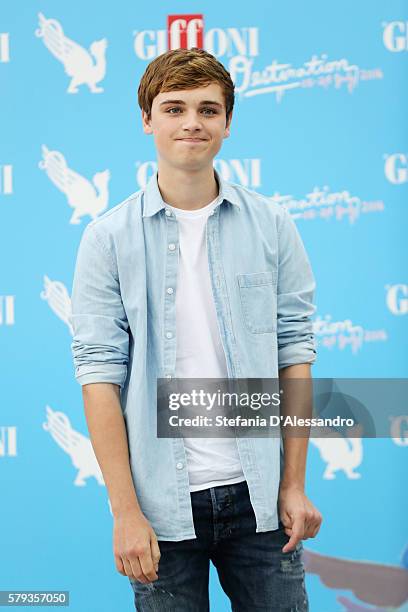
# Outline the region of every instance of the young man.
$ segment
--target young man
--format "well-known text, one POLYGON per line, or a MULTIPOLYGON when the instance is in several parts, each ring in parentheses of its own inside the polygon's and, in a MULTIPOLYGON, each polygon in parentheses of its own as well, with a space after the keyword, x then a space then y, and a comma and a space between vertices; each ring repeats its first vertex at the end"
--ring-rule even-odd
POLYGON ((84 405, 92 444, 107 486, 114 519, 114 554, 117 571, 131 580, 137 610, 208 611, 209 560, 216 566, 222 587, 230 599, 234 611, 308 610, 302 559, 302 540, 316 536, 323 517, 304 494, 307 438, 284 438, 284 456, 280 438, 157 438, 157 378, 308 378, 315 353, 312 326, 314 279, 300 236, 288 212, 265 196, 225 180, 213 167, 213 160, 230 131, 235 91, 229 73, 211 54, 197 48, 168 51, 149 64, 138 89, 144 132, 154 136, 159 168, 144 188, 87 225, 79 247, 72 291, 73 353, 76 379, 82 385, 84 405))

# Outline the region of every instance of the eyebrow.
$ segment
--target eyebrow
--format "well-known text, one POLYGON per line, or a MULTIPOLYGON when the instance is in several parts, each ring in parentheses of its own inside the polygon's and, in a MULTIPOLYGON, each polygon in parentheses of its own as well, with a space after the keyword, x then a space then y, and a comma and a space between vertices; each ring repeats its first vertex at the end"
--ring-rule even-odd
MULTIPOLYGON (((199 105, 212 105, 223 109, 223 105, 216 101, 208 100, 204 100, 199 103, 199 105)), ((176 100, 172 99, 174 100, 165 100, 161 102, 159 106, 161 106, 167 104, 175 104, 184 105, 185 107, 186 103, 182 100, 176 100)))

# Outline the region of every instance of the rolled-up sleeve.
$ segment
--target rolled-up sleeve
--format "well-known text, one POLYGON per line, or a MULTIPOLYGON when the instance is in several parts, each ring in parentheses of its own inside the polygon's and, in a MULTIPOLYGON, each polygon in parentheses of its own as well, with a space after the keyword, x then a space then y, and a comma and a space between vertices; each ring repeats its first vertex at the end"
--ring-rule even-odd
POLYGON ((73 340, 71 346, 76 380, 81 385, 100 382, 114 383, 123 387, 127 374, 129 343, 128 323, 121 298, 116 263, 99 233, 92 222, 85 230, 82 236, 78 250, 74 274, 71 299, 72 303, 71 323, 73 328, 73 340))
POLYGON ((278 233, 279 254, 278 259, 277 306, 278 369, 291 365, 303 363, 313 363, 316 358, 316 348, 311 317, 316 310, 313 300, 316 285, 311 266, 298 230, 290 214, 286 209, 282 209, 281 224, 278 233))

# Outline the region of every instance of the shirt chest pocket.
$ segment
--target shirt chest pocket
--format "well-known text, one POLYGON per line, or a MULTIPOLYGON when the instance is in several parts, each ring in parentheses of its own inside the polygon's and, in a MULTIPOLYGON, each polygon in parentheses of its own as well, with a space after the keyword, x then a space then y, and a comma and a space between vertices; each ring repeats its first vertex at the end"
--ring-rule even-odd
POLYGON ((253 333, 268 333, 275 332, 277 328, 277 307, 276 284, 276 275, 274 271, 264 272, 237 274, 237 278, 241 305, 244 322, 249 331, 253 333))

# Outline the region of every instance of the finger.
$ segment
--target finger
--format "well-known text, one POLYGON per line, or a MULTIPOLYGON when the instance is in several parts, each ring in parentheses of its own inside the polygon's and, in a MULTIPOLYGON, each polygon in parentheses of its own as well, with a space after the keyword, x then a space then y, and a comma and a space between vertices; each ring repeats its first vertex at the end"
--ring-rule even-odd
POLYGON ((316 525, 315 524, 317 517, 317 510, 311 502, 306 498, 304 519, 305 527, 305 536, 309 537, 311 533, 314 529, 316 525))
POLYGON ((121 558, 123 566, 124 566, 125 574, 130 578, 135 578, 136 576, 134 574, 133 570, 129 561, 125 556, 122 556, 121 558))
POLYGON ((138 557, 130 557, 128 561, 132 573, 131 577, 137 580, 143 584, 150 582, 144 574, 141 567, 138 557))
POLYGON ((156 537, 153 536, 151 540, 151 554, 154 566, 156 572, 158 571, 159 559, 160 561, 161 554, 159 546, 156 537))
POLYGON ((293 527, 292 523, 293 522, 288 520, 288 521, 283 522, 282 520, 283 528, 283 529, 286 533, 291 532, 293 527))
POLYGON ((126 574, 124 566, 121 558, 118 554, 114 556, 116 568, 119 573, 125 576, 126 574))
POLYGON ((285 512, 280 516, 280 520, 283 526, 283 528, 286 534, 290 536, 292 532, 293 525, 292 524, 293 522, 291 517, 285 512))
POLYGON ((295 529, 295 527, 294 527, 290 536, 289 535, 289 540, 284 546, 282 549, 283 554, 284 553, 293 551, 296 547, 301 538, 300 535, 299 530, 295 529))
POLYGON ((291 527, 292 523, 292 519, 291 518, 287 513, 288 512, 283 512, 280 517, 280 520, 282 524, 286 527, 291 527))
POLYGON ((301 538, 297 537, 293 534, 291 535, 289 540, 282 549, 283 554, 284 553, 293 551, 296 547, 301 538))
POLYGON ((315 524, 312 535, 311 537, 315 537, 320 530, 321 525, 321 521, 320 520, 316 523, 315 524))
POLYGON ((303 539, 307 539, 312 536, 312 534, 316 526, 315 520, 311 517, 310 518, 305 520, 305 525, 303 539))
POLYGON ((302 538, 304 534, 304 519, 299 517, 295 519, 293 524, 292 533, 289 540, 282 549, 283 553, 291 551, 295 549, 297 544, 302 538))
POLYGON ((317 514, 315 513, 313 520, 312 522, 311 520, 311 525, 310 529, 311 535, 310 537, 315 537, 319 531, 322 521, 322 516, 318 511, 317 514))
POLYGON ((157 574, 155 570, 152 558, 150 547, 147 552, 142 553, 139 557, 140 564, 144 575, 150 580, 157 580, 158 578, 157 574))

